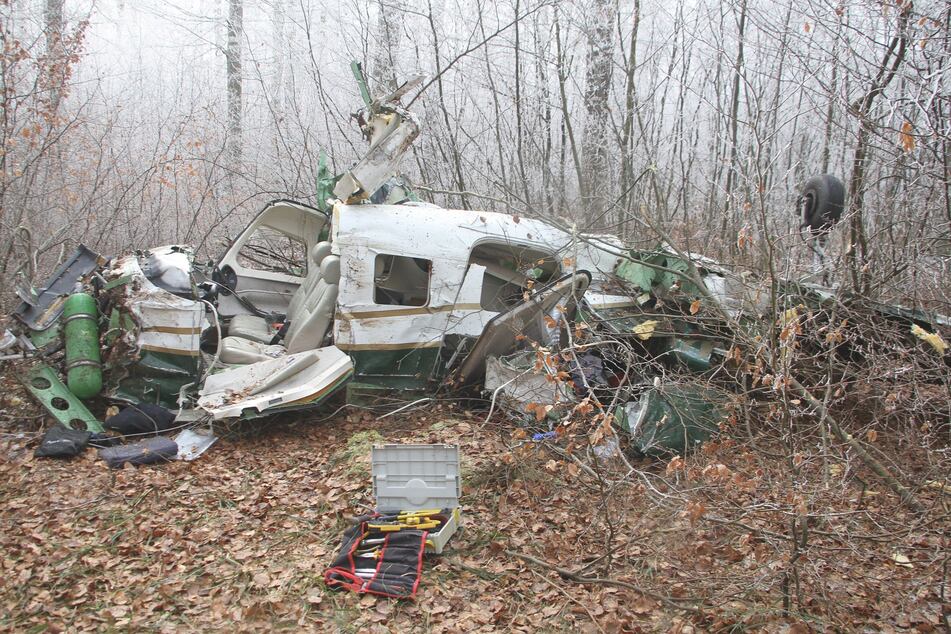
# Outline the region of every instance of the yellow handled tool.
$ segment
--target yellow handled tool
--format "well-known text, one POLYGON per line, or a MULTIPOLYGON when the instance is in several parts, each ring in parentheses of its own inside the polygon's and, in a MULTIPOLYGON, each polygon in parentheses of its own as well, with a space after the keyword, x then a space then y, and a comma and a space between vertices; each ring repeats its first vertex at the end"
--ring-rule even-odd
POLYGON ((400 520, 406 519, 414 517, 422 517, 439 514, 441 511, 441 509, 425 509, 427 510, 406 511, 402 511, 397 515, 397 519, 400 520))
POLYGON ((403 529, 426 530, 438 527, 442 523, 438 520, 432 520, 428 518, 422 518, 426 521, 418 521, 418 523, 403 523, 399 522, 395 523, 377 524, 367 524, 367 528, 371 530, 377 530, 381 532, 395 532, 403 529))

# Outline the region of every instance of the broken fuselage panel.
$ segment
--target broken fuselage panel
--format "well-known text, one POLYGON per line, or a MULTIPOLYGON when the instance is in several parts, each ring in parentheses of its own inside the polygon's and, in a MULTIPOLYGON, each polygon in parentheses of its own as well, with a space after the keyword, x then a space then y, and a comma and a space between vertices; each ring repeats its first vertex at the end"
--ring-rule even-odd
POLYGON ((156 400, 168 404, 184 385, 197 395, 196 406, 219 418, 253 415, 294 407, 313 406, 355 376, 349 393, 354 399, 394 391, 427 392, 466 357, 470 347, 494 318, 523 304, 549 283, 579 271, 587 271, 594 280, 605 280, 616 266, 618 254, 610 243, 581 239, 544 222, 494 213, 443 209, 429 204, 381 205, 336 203, 331 221, 315 209, 289 201, 276 201, 263 210, 220 258, 213 278, 219 282, 203 302, 190 269, 192 258, 184 247, 167 247, 117 259, 105 272, 111 302, 119 314, 112 319, 119 327, 109 367, 122 370, 110 396, 127 400, 156 400), (133 364, 115 358, 136 358, 133 364))
POLYGON ((153 402, 174 408, 182 387, 195 382, 201 369, 200 335, 211 326, 206 314, 206 308, 198 299, 192 276, 192 254, 188 247, 172 245, 116 258, 103 269, 102 276, 106 283, 99 293, 110 322, 103 338, 105 367, 107 371, 107 395, 118 400, 153 402))

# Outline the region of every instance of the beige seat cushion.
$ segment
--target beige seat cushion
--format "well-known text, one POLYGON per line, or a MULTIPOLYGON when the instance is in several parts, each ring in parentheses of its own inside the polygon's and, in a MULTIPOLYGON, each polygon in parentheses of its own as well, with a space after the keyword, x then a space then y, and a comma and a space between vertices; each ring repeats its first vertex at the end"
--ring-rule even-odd
MULTIPOLYGON (((330 255, 331 245, 328 241, 316 243, 310 252, 311 260, 307 276, 290 300, 286 316, 287 321, 292 321, 298 316, 298 312, 305 303, 308 296, 312 294, 314 289, 321 278, 321 265, 325 257, 330 255)), ((266 344, 270 343, 278 330, 269 326, 268 321, 262 317, 250 314, 239 314, 232 318, 228 328, 228 335, 266 344)))
POLYGON ((225 364, 248 364, 322 347, 323 342, 334 316, 340 273, 339 256, 328 255, 321 263, 321 277, 310 294, 303 301, 298 309, 296 319, 292 320, 285 338, 286 347, 278 345, 272 345, 235 336, 228 336, 221 340, 219 359, 225 364))
POLYGON ((296 316, 291 322, 285 337, 285 344, 290 354, 322 347, 324 339, 333 320, 338 292, 338 284, 340 277, 340 257, 333 255, 328 255, 321 264, 321 277, 310 295, 305 299, 296 316))
POLYGON ((263 318, 256 315, 244 314, 236 315, 232 318, 228 328, 228 332, 229 336, 238 337, 252 341, 268 344, 273 338, 276 331, 270 327, 267 321, 263 318))
POLYGON ((280 357, 286 354, 286 349, 281 345, 270 345, 234 336, 228 336, 221 341, 219 358, 222 363, 244 365, 280 357))
POLYGON ((291 300, 286 315, 289 322, 297 317, 297 313, 307 297, 312 293, 316 285, 322 276, 321 267, 324 259, 331 254, 331 242, 324 241, 316 244, 311 251, 311 267, 305 280, 297 290, 291 300))

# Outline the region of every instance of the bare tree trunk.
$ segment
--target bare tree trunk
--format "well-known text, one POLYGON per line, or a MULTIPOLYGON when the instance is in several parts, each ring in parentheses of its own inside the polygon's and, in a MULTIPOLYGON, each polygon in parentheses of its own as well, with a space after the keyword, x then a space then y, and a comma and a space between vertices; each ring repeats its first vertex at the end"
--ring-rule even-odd
POLYGON ((604 182, 608 173, 608 154, 606 144, 606 133, 610 110, 610 94, 613 64, 613 47, 612 26, 615 21, 616 7, 613 0, 591 0, 589 13, 587 63, 584 97, 587 114, 582 148, 585 186, 584 191, 587 215, 598 215, 603 204, 597 200, 596 192, 604 189, 604 182))
POLYGON ((874 126, 871 114, 876 98, 882 94, 895 76, 904 58, 907 47, 908 24, 913 7, 911 0, 901 7, 898 19, 898 30, 890 42, 868 91, 850 107, 860 122, 848 191, 850 224, 849 231, 850 246, 846 254, 850 274, 855 290, 860 293, 870 292, 871 274, 868 267, 870 255, 864 215, 865 178, 869 159, 870 141, 874 126))
MULTIPOLYGON (((563 50, 559 15, 556 4, 555 19, 555 33, 558 80, 562 112, 562 134, 561 173, 563 178, 565 171, 565 149, 566 145, 570 148, 577 177, 579 190, 582 199, 586 199, 586 189, 582 169, 582 164, 579 155, 573 127, 571 120, 566 88, 568 69, 568 64, 563 50)), ((565 188, 563 182, 561 188, 563 199, 565 188)))
MULTIPOLYGON (((498 124, 494 130, 496 150, 499 163, 499 172, 501 179, 501 188, 504 193, 506 207, 506 211, 510 211, 512 195, 506 168, 505 152, 505 145, 503 141, 502 116, 499 95, 501 94, 496 85, 494 69, 491 64, 491 54, 487 45, 483 50, 487 81, 492 94, 493 113, 498 124)), ((484 40, 487 36, 484 22, 482 6, 478 14, 478 23, 481 35, 484 40)))
POLYGON ((716 61, 712 74, 712 80, 705 80, 704 84, 712 82, 717 114, 714 118, 714 127, 708 144, 712 161, 710 184, 707 191, 705 213, 702 224, 711 229, 716 226, 717 215, 719 210, 718 197, 721 177, 723 172, 723 158, 724 154, 723 143, 723 130, 725 106, 723 100, 723 85, 726 61, 726 52, 722 40, 725 33, 725 24, 726 16, 724 6, 720 4, 718 25, 721 41, 716 53, 716 61))
POLYGON ((722 216, 721 235, 724 241, 732 245, 734 241, 726 239, 728 230, 734 228, 735 223, 732 222, 732 195, 737 181, 738 133, 738 123, 741 79, 743 75, 745 34, 747 15, 747 0, 741 0, 738 33, 738 46, 731 93, 730 126, 730 155, 725 188, 725 202, 722 216))
POLYGON ((58 111, 63 92, 67 63, 63 41, 65 27, 63 10, 64 6, 64 0, 45 0, 44 14, 46 46, 46 54, 48 58, 48 75, 47 79, 49 86, 50 111, 54 114, 58 111))
MULTIPOLYGON (((634 192, 628 190, 632 188, 633 172, 633 148, 632 141, 635 105, 635 71, 637 64, 637 50, 638 32, 640 20, 640 0, 634 0, 633 13, 633 23, 625 74, 625 109, 622 127, 621 150, 621 176, 619 186, 624 198, 619 214, 621 224, 632 206, 634 198, 634 192)), ((620 228, 623 234, 623 224, 620 228)))
POLYGON ((436 84, 440 109, 446 128, 446 133, 449 138, 452 163, 454 169, 455 185, 459 194, 462 209, 469 209, 468 198, 466 194, 466 182, 457 143, 456 134, 453 129, 445 96, 442 61, 440 54, 440 40, 431 1, 428 4, 428 12, 427 17, 433 40, 433 47, 436 77, 436 84))
POLYGON ((534 43, 538 54, 535 60, 537 82, 539 87, 538 103, 537 108, 542 114, 542 120, 544 135, 541 161, 542 187, 542 193, 545 203, 545 210, 547 215, 553 214, 555 209, 551 183, 551 170, 553 141, 552 140, 552 108, 547 67, 547 58, 549 51, 549 45, 541 43, 550 36, 550 26, 542 20, 544 15, 540 13, 534 22, 534 43))
MULTIPOLYGON (((514 45, 515 101, 516 123, 516 147, 519 178, 525 204, 531 205, 528 179, 526 175, 524 153, 524 131, 526 126, 523 119, 522 96, 520 24, 517 20, 514 26, 515 47, 514 45)), ((520 7, 520 0, 515 0, 515 15, 519 17, 520 7)))
POLYGON ((272 13, 272 34, 273 70, 271 90, 270 109, 273 121, 272 142, 276 151, 280 152, 281 148, 282 130, 288 110, 287 98, 286 74, 288 70, 286 62, 287 54, 286 9, 285 0, 273 0, 272 13))
POLYGON ((837 55, 838 51, 842 22, 839 18, 832 50, 830 87, 829 92, 829 98, 827 106, 825 126, 821 159, 821 173, 825 174, 829 171, 831 139, 835 113, 834 109, 837 90, 838 68, 839 64, 837 55))
POLYGON ((225 55, 226 62, 229 157, 234 168, 240 165, 242 156, 242 115, 243 111, 242 98, 242 59, 241 52, 243 36, 243 0, 229 0, 229 14, 227 22, 227 39, 225 55))
POLYGON ((379 12, 378 16, 377 29, 378 40, 376 46, 370 73, 373 87, 381 93, 389 93, 398 87, 397 73, 395 61, 396 57, 394 53, 399 47, 402 33, 401 31, 403 7, 402 0, 388 1, 378 0, 379 12))

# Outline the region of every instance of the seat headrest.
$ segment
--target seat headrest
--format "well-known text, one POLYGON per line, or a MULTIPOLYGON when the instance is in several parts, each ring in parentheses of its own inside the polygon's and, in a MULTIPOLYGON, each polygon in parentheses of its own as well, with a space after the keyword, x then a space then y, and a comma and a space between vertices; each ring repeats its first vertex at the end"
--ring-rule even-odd
POLYGON ((340 260, 339 256, 331 255, 327 255, 320 264, 321 272, 321 279, 327 284, 338 284, 340 277, 340 260))
POLYGON ((327 256, 331 254, 331 243, 327 241, 322 241, 315 244, 311 251, 311 259, 314 264, 319 267, 323 259, 327 256))

